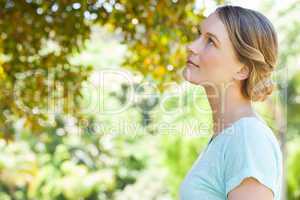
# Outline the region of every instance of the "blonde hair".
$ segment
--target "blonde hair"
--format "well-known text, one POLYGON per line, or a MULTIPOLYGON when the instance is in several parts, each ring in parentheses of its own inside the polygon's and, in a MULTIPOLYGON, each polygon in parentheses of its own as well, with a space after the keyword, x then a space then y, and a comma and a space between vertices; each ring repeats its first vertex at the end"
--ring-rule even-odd
POLYGON ((234 47, 237 58, 249 68, 249 77, 243 81, 241 89, 244 96, 253 101, 264 101, 267 96, 271 94, 275 87, 271 77, 271 75, 274 70, 277 61, 278 45, 276 33, 274 28, 270 21, 262 14, 256 11, 236 6, 230 6, 228 5, 217 8, 216 12, 228 31, 229 37, 234 47))

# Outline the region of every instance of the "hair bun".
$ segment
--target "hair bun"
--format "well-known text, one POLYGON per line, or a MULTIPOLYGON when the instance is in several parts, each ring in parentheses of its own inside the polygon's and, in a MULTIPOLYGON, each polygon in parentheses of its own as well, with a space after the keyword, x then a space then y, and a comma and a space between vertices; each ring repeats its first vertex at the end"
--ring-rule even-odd
POLYGON ((274 87, 275 85, 271 77, 267 77, 263 79, 262 79, 254 84, 251 89, 250 91, 251 91, 250 95, 249 95, 251 100, 254 101, 264 101, 273 91, 275 87, 274 87))

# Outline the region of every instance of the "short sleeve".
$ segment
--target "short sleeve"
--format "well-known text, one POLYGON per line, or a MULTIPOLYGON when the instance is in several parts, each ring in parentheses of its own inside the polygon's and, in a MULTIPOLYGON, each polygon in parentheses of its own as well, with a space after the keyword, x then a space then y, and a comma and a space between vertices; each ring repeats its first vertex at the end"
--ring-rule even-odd
POLYGON ((241 129, 236 133, 231 136, 225 148, 224 155, 224 179, 226 194, 227 198, 228 193, 240 184, 245 178, 252 177, 259 181, 262 184, 271 189, 276 198, 276 194, 278 179, 278 169, 277 165, 276 154, 273 148, 272 142, 270 142, 270 139, 267 134, 270 134, 267 130, 262 127, 249 127, 246 129, 241 129))

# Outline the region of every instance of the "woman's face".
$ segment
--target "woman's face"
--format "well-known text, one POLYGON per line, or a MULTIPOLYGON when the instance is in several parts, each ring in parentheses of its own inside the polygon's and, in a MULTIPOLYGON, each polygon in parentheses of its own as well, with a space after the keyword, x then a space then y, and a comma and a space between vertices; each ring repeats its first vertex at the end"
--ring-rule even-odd
POLYGON ((244 66, 238 60, 234 52, 234 48, 230 40, 225 26, 219 18, 217 13, 212 13, 209 17, 204 20, 201 26, 201 35, 194 41, 187 46, 187 54, 188 52, 187 65, 183 71, 183 75, 186 80, 194 84, 201 85, 207 85, 207 84, 216 86, 228 83, 233 80, 240 79, 240 80, 246 77, 238 71, 244 66))

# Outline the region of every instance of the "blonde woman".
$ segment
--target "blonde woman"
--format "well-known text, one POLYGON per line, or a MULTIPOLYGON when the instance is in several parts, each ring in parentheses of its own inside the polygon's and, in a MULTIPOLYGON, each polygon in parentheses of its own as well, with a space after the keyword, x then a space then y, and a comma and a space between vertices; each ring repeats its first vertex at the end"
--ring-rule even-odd
POLYGON ((200 29, 201 33, 197 39, 187 46, 188 56, 187 65, 183 72, 184 79, 192 83, 203 86, 213 113, 213 135, 210 140, 193 165, 180 186, 180 197, 184 200, 275 200, 280 200, 282 179, 282 155, 279 144, 272 131, 261 117, 254 111, 251 102, 256 101, 263 101, 273 91, 273 84, 270 76, 275 67, 277 56, 277 37, 271 22, 259 12, 236 6, 224 6, 218 8, 202 22, 200 29))

